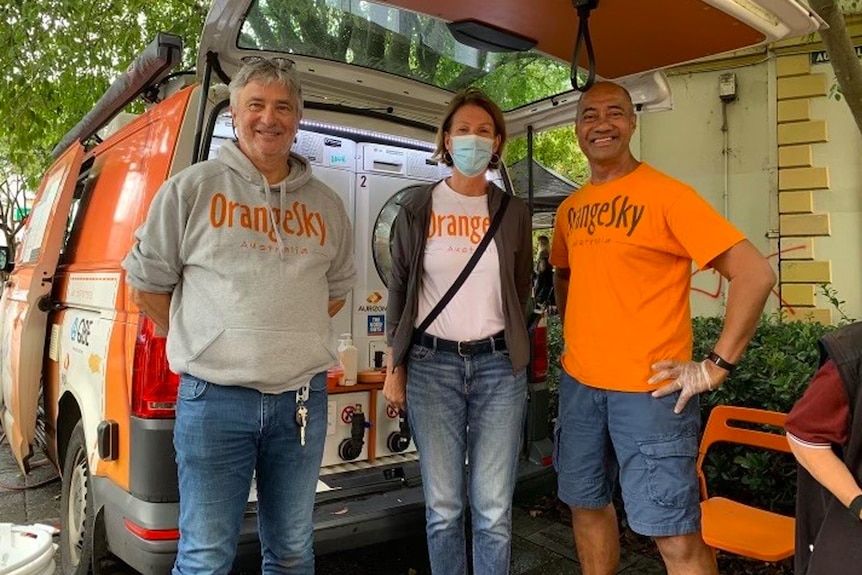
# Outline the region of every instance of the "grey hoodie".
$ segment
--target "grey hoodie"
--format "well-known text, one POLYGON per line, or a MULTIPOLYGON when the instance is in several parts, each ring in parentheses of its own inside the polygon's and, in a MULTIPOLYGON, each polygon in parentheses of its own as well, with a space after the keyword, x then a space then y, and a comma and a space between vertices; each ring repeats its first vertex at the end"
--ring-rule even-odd
POLYGON ((307 160, 291 153, 289 178, 272 188, 237 146, 229 141, 220 148, 218 159, 197 164, 169 179, 156 194, 145 222, 135 233, 137 241, 123 263, 128 284, 145 292, 172 293, 167 348, 168 361, 173 372, 187 373, 217 384, 250 387, 265 393, 279 393, 301 387, 313 375, 336 363, 327 311, 329 299, 344 299, 356 280, 351 227, 343 203, 334 191, 312 176, 307 160))

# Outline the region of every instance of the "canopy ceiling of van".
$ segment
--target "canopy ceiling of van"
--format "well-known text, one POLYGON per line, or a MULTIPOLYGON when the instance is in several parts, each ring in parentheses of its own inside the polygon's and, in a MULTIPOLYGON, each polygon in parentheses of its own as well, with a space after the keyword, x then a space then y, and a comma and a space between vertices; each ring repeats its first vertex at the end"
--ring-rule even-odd
MULTIPOLYGON (((198 71, 205 70, 208 50, 217 55, 220 68, 230 78, 245 57, 286 54, 295 61, 301 75, 306 100, 383 111, 396 116, 435 124, 452 93, 471 84, 482 88, 509 113, 506 121, 529 116, 534 120, 552 107, 577 102, 578 93, 572 89, 569 78, 579 19, 571 0, 429 0, 393 0, 385 3, 362 0, 215 0, 203 31, 198 71), (450 27, 453 22, 477 23, 509 40, 534 48, 524 51, 492 52, 458 43, 450 27)), ((685 62, 812 32, 821 22, 801 0, 600 0, 588 18, 597 78, 620 80, 630 91, 639 109, 667 109, 670 95, 662 76, 650 72, 685 62)), ((579 67, 587 67, 586 50, 580 50, 579 67)))

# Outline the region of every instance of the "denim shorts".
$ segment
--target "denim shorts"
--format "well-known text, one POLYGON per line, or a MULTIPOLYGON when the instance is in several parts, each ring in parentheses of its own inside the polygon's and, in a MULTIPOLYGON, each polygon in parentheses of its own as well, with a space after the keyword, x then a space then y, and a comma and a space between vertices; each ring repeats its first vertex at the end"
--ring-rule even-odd
POLYGON ((561 500, 573 507, 598 509, 610 504, 619 478, 628 523, 635 532, 647 536, 673 536, 699 532, 701 521, 699 487, 696 471, 700 414, 697 398, 690 400, 680 415, 673 412, 679 392, 656 399, 649 392, 637 393, 610 391, 586 386, 563 371, 559 395, 559 415, 555 432, 554 464, 558 474, 558 493, 561 500))

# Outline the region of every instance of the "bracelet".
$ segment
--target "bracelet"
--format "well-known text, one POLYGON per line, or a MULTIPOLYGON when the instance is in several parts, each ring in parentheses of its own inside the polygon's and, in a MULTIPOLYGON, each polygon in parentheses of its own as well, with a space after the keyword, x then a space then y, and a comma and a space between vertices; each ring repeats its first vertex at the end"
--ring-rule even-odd
POLYGON ((713 350, 707 355, 707 359, 711 361, 716 365, 721 368, 729 372, 731 372, 735 369, 736 365, 729 362, 724 359, 720 356, 713 350))
POLYGON ((862 513, 862 494, 855 497, 851 502, 848 507, 850 511, 857 520, 862 520, 862 517, 860 517, 860 513, 862 513))

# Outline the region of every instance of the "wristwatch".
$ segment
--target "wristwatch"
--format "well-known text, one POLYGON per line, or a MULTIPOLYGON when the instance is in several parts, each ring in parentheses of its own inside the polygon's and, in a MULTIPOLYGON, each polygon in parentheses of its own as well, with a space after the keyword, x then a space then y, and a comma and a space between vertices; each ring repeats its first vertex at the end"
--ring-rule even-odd
POLYGON ((707 355, 707 359, 712 362, 719 367, 729 372, 731 372, 735 369, 736 365, 729 362, 724 359, 720 356, 713 350, 707 355))

